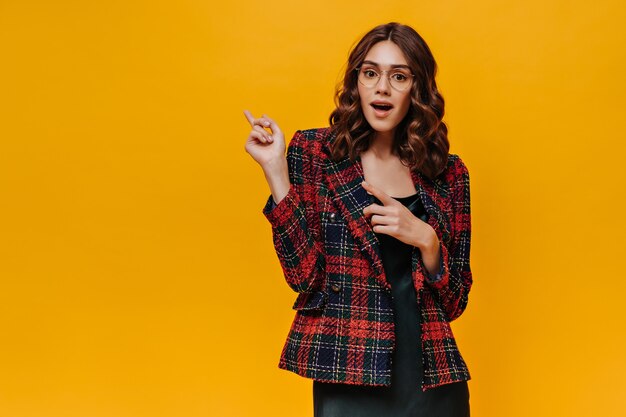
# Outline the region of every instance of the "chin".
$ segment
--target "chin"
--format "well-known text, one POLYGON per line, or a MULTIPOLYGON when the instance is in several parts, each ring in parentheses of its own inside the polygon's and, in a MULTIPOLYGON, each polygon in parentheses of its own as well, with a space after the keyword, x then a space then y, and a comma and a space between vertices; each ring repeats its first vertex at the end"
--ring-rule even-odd
POLYGON ((385 132, 390 132, 396 128, 398 124, 392 121, 373 119, 375 120, 368 120, 368 122, 373 129, 378 132, 384 133, 385 132))

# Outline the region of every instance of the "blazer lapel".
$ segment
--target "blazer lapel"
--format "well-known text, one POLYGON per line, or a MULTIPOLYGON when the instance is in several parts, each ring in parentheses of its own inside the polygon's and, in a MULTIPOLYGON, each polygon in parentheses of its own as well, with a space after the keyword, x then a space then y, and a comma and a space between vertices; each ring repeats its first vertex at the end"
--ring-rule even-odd
MULTIPOLYGON (((356 158, 355 162, 350 162, 348 155, 338 161, 331 161, 327 141, 323 148, 326 155, 323 168, 331 198, 339 209, 347 223, 348 229, 366 257, 370 260, 377 280, 384 288, 391 289, 390 285, 386 279, 380 249, 380 242, 368 221, 363 214, 363 209, 373 203, 373 197, 368 194, 360 183, 365 180, 360 155, 356 158)), ((444 242, 448 243, 450 237, 449 220, 446 210, 448 186, 438 180, 430 181, 420 173, 412 171, 411 176, 416 189, 428 214, 428 222, 444 242)), ((420 251, 416 249, 413 256, 420 251)), ((329 140, 334 139, 334 134, 329 140)))
POLYGON ((372 203, 372 200, 361 184, 364 178, 359 156, 354 164, 347 156, 336 162, 329 158, 325 159, 324 169, 330 196, 346 221, 348 228, 356 242, 360 245, 362 251, 372 264, 376 278, 383 287, 390 289, 390 284, 386 281, 380 250, 379 241, 372 227, 363 214, 363 209, 372 203))
POLYGON ((418 172, 412 171, 411 174, 416 189, 419 193, 423 204, 428 214, 428 224, 432 226, 438 236, 445 244, 449 244, 451 236, 450 227, 451 225, 450 220, 450 206, 449 185, 444 181, 438 178, 430 180, 422 174, 418 172))

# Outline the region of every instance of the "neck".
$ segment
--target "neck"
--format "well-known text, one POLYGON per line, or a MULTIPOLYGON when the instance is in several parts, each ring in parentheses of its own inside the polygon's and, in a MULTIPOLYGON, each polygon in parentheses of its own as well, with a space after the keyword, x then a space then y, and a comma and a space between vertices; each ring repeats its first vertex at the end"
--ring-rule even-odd
POLYGON ((394 136, 394 131, 388 132, 375 132, 373 139, 370 143, 369 149, 373 155, 380 159, 387 159, 392 157, 392 153, 394 136))

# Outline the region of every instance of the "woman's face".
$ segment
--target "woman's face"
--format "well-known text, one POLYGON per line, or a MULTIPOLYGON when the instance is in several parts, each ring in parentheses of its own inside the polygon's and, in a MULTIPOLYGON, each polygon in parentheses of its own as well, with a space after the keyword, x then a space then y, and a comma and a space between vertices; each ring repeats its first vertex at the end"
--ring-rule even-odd
POLYGON ((411 98, 411 86, 402 91, 398 91, 391 86, 388 74, 394 74, 393 65, 407 65, 398 69, 410 74, 410 69, 402 51, 395 43, 385 40, 377 43, 371 47, 364 59, 363 67, 371 68, 380 76, 376 85, 372 87, 367 87, 360 82, 357 82, 362 110, 367 121, 374 130, 381 133, 387 132, 393 134, 395 128, 402 120, 409 110, 411 98), (388 111, 376 110, 371 103, 378 100, 384 101, 394 106, 388 111), (388 72, 382 74, 382 70, 393 70, 388 72))

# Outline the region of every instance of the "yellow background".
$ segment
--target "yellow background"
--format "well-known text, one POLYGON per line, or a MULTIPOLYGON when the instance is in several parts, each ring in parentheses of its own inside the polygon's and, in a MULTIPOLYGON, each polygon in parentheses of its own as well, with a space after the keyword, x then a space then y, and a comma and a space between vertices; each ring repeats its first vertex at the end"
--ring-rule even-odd
POLYGON ((270 193, 260 168, 243 149, 249 129, 243 110, 276 118, 289 141, 295 130, 327 126, 334 85, 342 74, 350 47, 373 26, 393 20, 412 25, 428 42, 439 65, 438 85, 445 99, 451 151, 460 155, 470 170, 472 201, 472 264, 474 283, 467 311, 452 326, 469 369, 472 416, 623 416, 626 367, 624 241, 625 162, 625 8, 620 1, 328 1, 298 4, 288 1, 0 1, 0 417, 253 416, 312 416, 311 381, 276 368, 294 312, 291 308, 295 295, 286 285, 271 241, 271 230, 261 210, 270 193))

